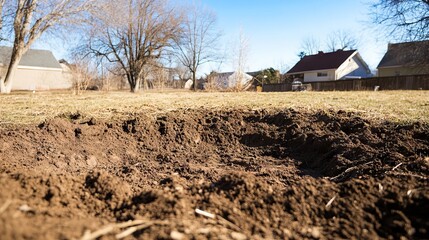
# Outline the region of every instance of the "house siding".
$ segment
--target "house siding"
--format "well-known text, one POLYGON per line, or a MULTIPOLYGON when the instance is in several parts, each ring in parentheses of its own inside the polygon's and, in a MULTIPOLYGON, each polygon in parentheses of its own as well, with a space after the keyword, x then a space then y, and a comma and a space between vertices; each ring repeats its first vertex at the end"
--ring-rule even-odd
POLYGON ((69 76, 60 69, 46 69, 44 70, 40 69, 36 69, 18 68, 15 73, 12 84, 12 90, 44 90, 63 89, 67 89, 72 87, 71 75, 69 76))
POLYGON ((316 71, 308 72, 304 73, 304 82, 315 82, 324 81, 335 80, 335 70, 320 70, 316 71), (317 76, 318 72, 322 72, 327 73, 327 76, 321 77, 319 77, 317 76))
POLYGON ((380 77, 399 76, 412 75, 429 74, 429 66, 427 67, 421 68, 401 67, 403 66, 399 67, 379 68, 378 69, 378 76, 380 77))
POLYGON ((336 80, 340 80, 350 76, 357 77, 363 77, 361 78, 369 77, 367 76, 371 73, 367 72, 369 71, 362 62, 357 55, 354 55, 353 57, 347 60, 337 69, 336 74, 336 80))
POLYGON ((213 80, 212 84, 213 84, 215 88, 226 90, 228 89, 239 88, 247 87, 253 78, 250 74, 242 73, 240 77, 237 72, 235 72, 228 76, 224 75, 216 76, 213 80))

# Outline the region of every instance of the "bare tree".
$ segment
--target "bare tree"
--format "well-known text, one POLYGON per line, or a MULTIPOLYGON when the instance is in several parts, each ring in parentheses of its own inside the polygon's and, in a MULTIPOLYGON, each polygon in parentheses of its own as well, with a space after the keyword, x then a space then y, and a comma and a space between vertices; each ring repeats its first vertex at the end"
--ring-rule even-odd
POLYGON ((352 50, 357 48, 358 46, 358 41, 356 37, 351 32, 343 30, 337 30, 328 35, 326 43, 327 50, 333 52, 337 50, 352 50))
POLYGON ((140 89, 141 83, 145 84, 145 66, 158 59, 162 56, 164 50, 172 44, 173 40, 178 37, 181 32, 182 17, 181 12, 169 6, 166 0, 125 0, 111 1, 107 2, 100 0, 103 4, 99 6, 99 10, 92 13, 92 20, 93 24, 88 28, 88 38, 82 52, 105 57, 114 67, 121 66, 116 73, 126 77, 132 92, 136 92, 140 89))
POLYGON ((246 67, 248 59, 249 47, 249 42, 242 29, 241 28, 239 35, 238 43, 237 44, 234 53, 233 61, 235 66, 235 85, 234 89, 238 91, 244 90, 243 85, 246 73, 245 72, 246 67))
POLYGON ((80 95, 82 92, 87 90, 92 81, 96 79, 97 77, 97 68, 90 60, 86 58, 87 59, 75 59, 73 64, 67 64, 70 70, 72 78, 73 86, 73 90, 74 94, 80 95))
POLYGON ((187 67, 182 65, 181 63, 177 63, 176 67, 174 68, 174 72, 177 77, 175 80, 174 87, 177 88, 183 88, 185 84, 185 82, 191 79, 192 75, 187 67))
POLYGON ((389 35, 395 39, 408 40, 425 40, 429 39, 429 0, 378 0, 372 7, 372 13, 373 21, 381 26, 383 26, 389 35))
POLYGON ((170 77, 170 68, 165 67, 162 63, 158 61, 154 61, 149 64, 145 67, 145 74, 148 74, 145 76, 147 79, 148 87, 156 89, 163 89, 168 86, 170 77))
MULTIPOLYGON (((358 41, 354 34, 348 31, 344 30, 337 30, 328 35, 326 40, 324 49, 328 52, 333 52, 339 50, 350 50, 358 48, 358 41)), ((303 40, 301 47, 302 51, 299 52, 298 57, 301 59, 307 55, 312 55, 317 53, 322 50, 322 48, 319 40, 313 37, 308 37, 303 40)))
POLYGON ((304 55, 310 55, 315 54, 319 51, 321 50, 321 45, 319 40, 312 36, 304 39, 301 44, 301 48, 304 55))
POLYGON ((283 83, 286 81, 286 74, 291 67, 283 61, 280 61, 277 66, 277 68, 279 72, 280 77, 279 80, 282 84, 283 83))
POLYGON ((283 75, 284 74, 286 74, 291 67, 283 61, 279 61, 277 65, 277 69, 279 70, 279 73, 283 75))
POLYGON ((212 11, 198 6, 193 6, 190 10, 184 25, 184 31, 180 38, 176 42, 176 47, 175 52, 180 62, 190 70, 194 84, 194 90, 197 90, 197 81, 196 74, 200 66, 206 63, 213 61, 217 59, 217 54, 216 50, 217 42, 220 37, 220 33, 216 31, 215 27, 216 21, 216 16, 212 11))
MULTIPOLYGON (((0 80, 0 93, 9 93, 11 90, 13 77, 16 69, 22 57, 39 37, 47 31, 57 26, 64 25, 68 25, 75 22, 77 16, 87 10, 91 4, 91 0, 17 0, 14 3, 10 2, 6 6, 10 9, 1 9, 11 14, 1 16, 11 19, 13 35, 13 45, 11 54, 5 77, 0 80)), ((5 3, 2 0, 0 3, 5 3)))

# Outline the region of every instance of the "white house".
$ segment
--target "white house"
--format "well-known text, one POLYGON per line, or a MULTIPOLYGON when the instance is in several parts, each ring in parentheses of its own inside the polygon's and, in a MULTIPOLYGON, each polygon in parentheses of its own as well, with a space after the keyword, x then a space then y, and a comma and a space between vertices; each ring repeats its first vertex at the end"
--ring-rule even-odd
POLYGON ((317 54, 303 57, 293 68, 288 71, 286 75, 295 78, 299 78, 306 82, 331 81, 358 78, 365 78, 371 76, 371 72, 368 66, 359 54, 357 50, 351 50, 347 51, 339 50, 338 51, 326 53, 320 52, 317 54))
MULTIPOLYGON (((12 81, 12 90, 41 90, 64 89, 72 88, 72 81, 70 73, 66 73, 68 69, 65 65, 63 66, 56 60, 51 51, 43 50, 30 49, 23 56, 17 68, 12 81)), ((12 49, 10 47, 0 46, 0 77, 4 78, 10 58, 12 49)))
POLYGON ((212 87, 223 90, 230 90, 234 89, 239 90, 246 90, 251 87, 253 78, 252 76, 246 73, 242 72, 234 71, 236 72, 214 73, 210 74, 208 78, 208 84, 212 87))
POLYGON ((193 82, 190 78, 189 80, 187 80, 184 86, 184 89, 188 89, 187 90, 191 89, 192 85, 193 87, 193 82))

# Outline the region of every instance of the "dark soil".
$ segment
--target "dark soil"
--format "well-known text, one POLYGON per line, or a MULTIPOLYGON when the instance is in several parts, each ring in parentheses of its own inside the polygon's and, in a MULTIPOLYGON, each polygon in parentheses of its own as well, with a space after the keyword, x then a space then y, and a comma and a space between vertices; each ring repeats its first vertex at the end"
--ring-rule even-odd
MULTIPOLYGON (((228 111, 186 110, 170 112, 157 118, 141 115, 122 122, 106 123, 76 115, 58 117, 37 126, 0 130, 0 239, 79 239, 88 231, 93 232, 111 224, 141 219, 146 225, 126 238, 131 239, 375 239, 429 239, 429 125, 420 123, 401 124, 371 122, 354 113, 342 112, 299 112, 289 109, 275 112, 246 110, 228 111), (215 215, 214 219, 195 213, 197 208, 215 215)), ((121 228, 102 235, 101 239, 115 239, 115 235, 127 228, 121 228)))

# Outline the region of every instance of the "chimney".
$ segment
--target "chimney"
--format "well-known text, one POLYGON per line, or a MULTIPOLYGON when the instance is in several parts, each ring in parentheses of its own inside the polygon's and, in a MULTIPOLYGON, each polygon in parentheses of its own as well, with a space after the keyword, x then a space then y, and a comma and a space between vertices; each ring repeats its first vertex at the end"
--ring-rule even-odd
POLYGON ((324 52, 322 51, 318 51, 319 56, 320 54, 324 54, 324 52))

